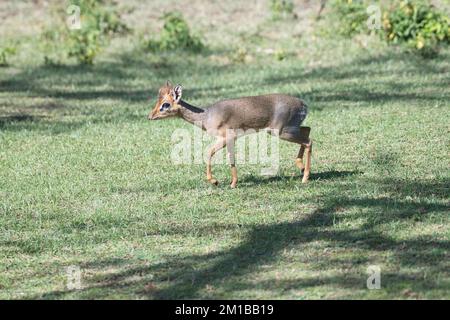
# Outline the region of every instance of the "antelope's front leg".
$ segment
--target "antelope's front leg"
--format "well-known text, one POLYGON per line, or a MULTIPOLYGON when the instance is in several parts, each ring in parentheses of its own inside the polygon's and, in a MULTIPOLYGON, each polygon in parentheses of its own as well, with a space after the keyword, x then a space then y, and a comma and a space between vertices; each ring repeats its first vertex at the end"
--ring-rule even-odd
POLYGON ((217 186, 218 182, 218 181, 212 177, 212 168, 211 164, 212 158, 216 152, 223 148, 225 145, 225 139, 223 138, 219 138, 215 144, 208 150, 207 161, 207 168, 206 172, 207 180, 211 183, 217 186))
POLYGON ((237 169, 235 165, 235 155, 234 150, 235 138, 233 137, 227 141, 227 153, 230 164, 231 170, 232 180, 230 186, 231 188, 235 188, 238 182, 237 169))

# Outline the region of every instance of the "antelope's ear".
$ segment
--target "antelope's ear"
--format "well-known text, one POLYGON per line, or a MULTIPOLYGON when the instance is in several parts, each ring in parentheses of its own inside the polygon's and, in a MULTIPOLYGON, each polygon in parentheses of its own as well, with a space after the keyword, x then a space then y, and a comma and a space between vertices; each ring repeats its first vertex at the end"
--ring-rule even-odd
POLYGON ((173 97, 176 103, 178 103, 180 100, 182 96, 182 89, 181 85, 176 85, 173 90, 173 97))

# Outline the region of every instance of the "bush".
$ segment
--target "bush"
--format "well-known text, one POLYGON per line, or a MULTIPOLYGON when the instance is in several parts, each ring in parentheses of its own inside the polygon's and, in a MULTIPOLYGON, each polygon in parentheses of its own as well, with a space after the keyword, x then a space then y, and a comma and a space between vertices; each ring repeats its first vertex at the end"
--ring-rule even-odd
MULTIPOLYGON (((394 44, 406 44, 424 56, 432 56, 436 54, 441 46, 450 42, 450 31, 449 27, 450 19, 445 14, 440 12, 425 0, 404 0, 400 1, 395 1, 393 5, 384 9, 383 20, 383 28, 378 31, 381 36, 389 43, 394 44)), ((352 36, 356 34, 371 32, 366 24, 368 17, 366 10, 370 3, 362 0, 334 0, 332 3, 332 9, 339 20, 339 24, 337 29, 340 34, 347 36, 352 36)))
POLYGON ((164 23, 159 39, 151 39, 147 41, 146 45, 149 50, 156 52, 160 51, 179 50, 185 50, 194 52, 198 52, 204 49, 204 45, 198 36, 192 34, 188 25, 181 13, 175 12, 164 14, 162 18, 164 23))
POLYGON ((423 1, 400 1, 393 6, 389 11, 385 12, 383 19, 384 37, 389 43, 397 44, 406 43, 409 47, 419 51, 423 56, 432 56, 438 53, 439 46, 450 43, 450 20, 448 16, 438 11, 431 5, 423 1))
POLYGON ((356 34, 363 33, 370 31, 367 27, 366 22, 368 18, 366 11, 367 5, 361 0, 334 0, 331 4, 331 8, 335 16, 338 20, 337 32, 344 36, 350 37, 356 34))
POLYGON ((285 59, 286 59, 287 55, 287 54, 283 49, 279 49, 275 51, 274 55, 276 60, 281 61, 285 59))
POLYGON ((248 59, 248 50, 242 47, 239 47, 237 48, 231 52, 230 56, 230 60, 234 63, 238 63, 237 64, 241 63, 245 63, 248 59))
POLYGON ((95 56, 98 54, 101 48, 101 32, 93 28, 85 28, 78 31, 71 33, 68 42, 68 56, 76 58, 79 63, 84 64, 93 64, 95 56))
POLYGON ((270 3, 269 3, 272 16, 273 19, 278 19, 281 17, 285 17, 289 16, 293 17, 294 15, 293 13, 294 5, 292 0, 270 0, 270 3))
POLYGON ((96 0, 80 0, 73 3, 79 6, 82 14, 82 24, 81 29, 69 31, 68 48, 68 53, 69 57, 75 57, 79 63, 86 64, 91 64, 103 45, 104 46, 112 35, 129 31, 128 27, 120 21, 120 16, 117 10, 110 4, 110 8, 104 7, 105 2, 96 0))
POLYGON ((95 58, 103 46, 105 46, 113 35, 128 32, 129 28, 120 20, 120 15, 116 8, 110 2, 95 0, 79 0, 72 3, 80 8, 81 29, 69 29, 66 24, 67 12, 61 8, 57 12, 57 18, 53 19, 58 22, 43 32, 41 36, 45 53, 45 63, 50 64, 59 63, 63 56, 73 57, 81 64, 93 64, 95 58))
POLYGON ((12 45, 7 45, 9 46, 1 47, 0 48, 0 66, 7 66, 9 57, 10 57, 16 54, 16 47, 12 45))

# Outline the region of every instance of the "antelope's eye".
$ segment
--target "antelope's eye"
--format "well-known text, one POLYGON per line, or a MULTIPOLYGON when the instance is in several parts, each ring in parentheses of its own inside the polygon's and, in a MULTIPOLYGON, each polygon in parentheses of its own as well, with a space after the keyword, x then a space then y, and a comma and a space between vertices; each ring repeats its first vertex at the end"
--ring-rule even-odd
POLYGON ((169 108, 170 108, 170 104, 169 103, 165 103, 160 107, 160 111, 163 111, 169 108))

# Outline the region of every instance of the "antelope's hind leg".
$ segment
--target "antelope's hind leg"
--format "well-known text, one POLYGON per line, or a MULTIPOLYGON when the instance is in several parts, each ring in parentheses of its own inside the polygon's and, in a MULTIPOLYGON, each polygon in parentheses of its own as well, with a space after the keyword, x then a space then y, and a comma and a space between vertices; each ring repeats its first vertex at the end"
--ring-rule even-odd
POLYGON ((302 183, 306 183, 308 181, 310 173, 311 163, 312 142, 309 137, 311 128, 309 127, 301 127, 298 129, 293 129, 292 127, 287 130, 283 130, 280 136, 281 139, 300 144, 300 149, 297 156, 296 161, 297 166, 303 173, 302 183), (306 152, 306 159, 304 164, 303 159, 306 152))
POLYGON ((299 144, 301 145, 296 159, 296 163, 297 167, 301 170, 302 174, 304 172, 305 166, 303 162, 304 153, 306 148, 306 146, 309 142, 310 127, 300 127, 300 131, 298 141, 299 139, 299 144))
POLYGON ((297 165, 303 173, 302 183, 306 183, 308 181, 310 174, 311 163, 312 145, 312 140, 309 138, 311 129, 310 127, 300 127, 300 138, 299 138, 301 146, 296 160, 297 165), (306 159, 304 164, 303 162, 303 158, 306 151, 306 159))
POLYGON ((301 171, 303 174, 305 167, 303 161, 304 154, 305 150, 305 145, 303 144, 302 143, 298 153, 296 160, 295 159, 296 165, 301 171))
POLYGON ((301 146, 301 148, 305 147, 306 157, 303 174, 302 183, 307 183, 308 180, 310 175, 311 162, 312 146, 312 140, 310 139, 308 143, 301 146))

